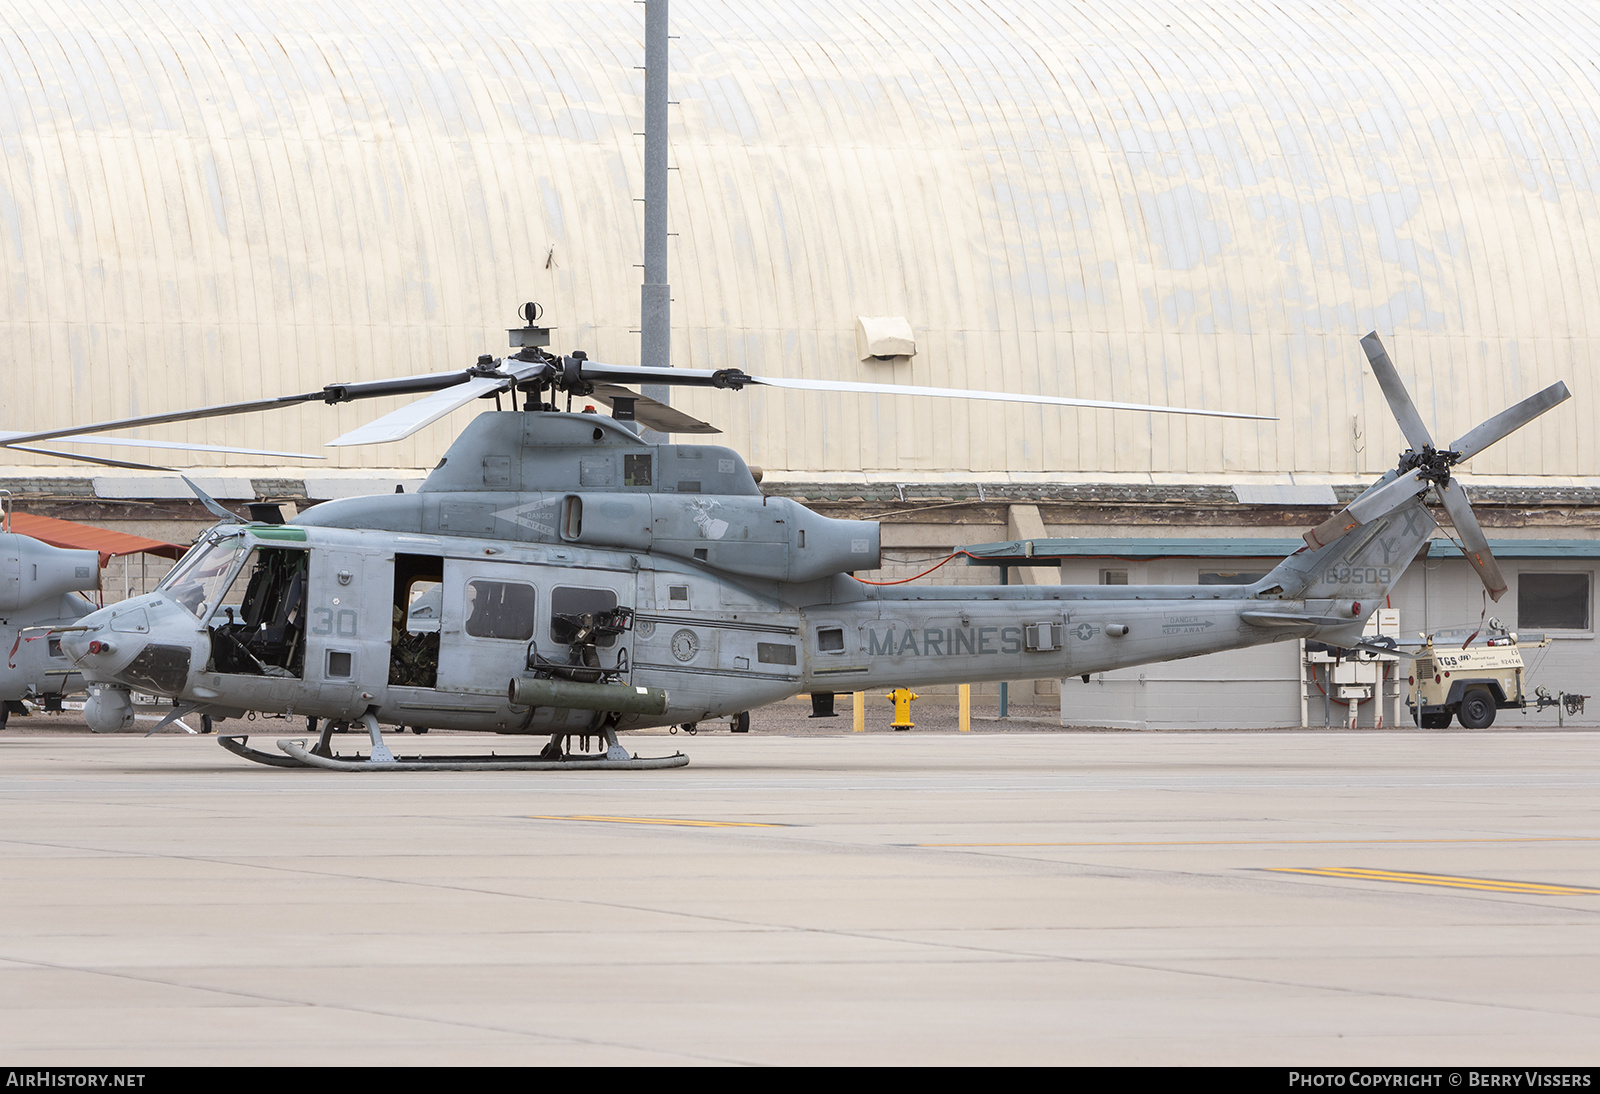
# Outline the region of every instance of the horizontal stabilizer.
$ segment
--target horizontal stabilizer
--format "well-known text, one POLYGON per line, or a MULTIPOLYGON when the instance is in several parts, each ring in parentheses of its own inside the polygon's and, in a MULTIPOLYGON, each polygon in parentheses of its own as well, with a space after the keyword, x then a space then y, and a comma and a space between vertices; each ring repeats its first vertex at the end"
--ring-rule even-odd
POLYGON ((1357 621, 1350 618, 1315 616, 1286 612, 1258 611, 1242 612, 1240 617, 1242 621, 1252 626, 1267 628, 1311 627, 1346 627, 1357 621))

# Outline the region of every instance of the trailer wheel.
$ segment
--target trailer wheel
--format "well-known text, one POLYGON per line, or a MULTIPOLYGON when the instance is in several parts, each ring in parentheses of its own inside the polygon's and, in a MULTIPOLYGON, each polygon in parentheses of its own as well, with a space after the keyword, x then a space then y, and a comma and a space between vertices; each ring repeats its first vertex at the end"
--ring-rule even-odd
POLYGON ((1495 701, 1487 690, 1475 688, 1467 692, 1460 703, 1457 715, 1462 726, 1471 729, 1481 729, 1490 727, 1494 722, 1496 711, 1495 701))

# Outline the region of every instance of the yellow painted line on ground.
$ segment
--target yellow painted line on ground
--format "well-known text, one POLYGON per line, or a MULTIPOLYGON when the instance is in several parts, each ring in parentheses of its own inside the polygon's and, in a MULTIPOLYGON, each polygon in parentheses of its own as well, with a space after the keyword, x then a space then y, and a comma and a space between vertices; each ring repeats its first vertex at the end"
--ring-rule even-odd
POLYGON ((1176 846, 1295 845, 1436 844, 1482 844, 1560 842, 1600 842, 1600 837, 1499 837, 1495 838, 1414 838, 1326 839, 1284 839, 1161 841, 994 842, 950 843, 921 843, 913 846, 935 848, 1034 847, 1153 847, 1176 846))
POLYGON ((1368 880, 1469 889, 1483 891, 1540 895, 1600 895, 1600 888, 1596 888, 1503 880, 1360 868, 1294 868, 1266 868, 1271 871, 1358 880, 1368 880))
POLYGON ((719 828, 732 827, 789 827, 790 825, 778 823, 748 822, 740 822, 671 818, 659 818, 589 815, 528 815, 528 819, 636 824, 651 825, 719 828))

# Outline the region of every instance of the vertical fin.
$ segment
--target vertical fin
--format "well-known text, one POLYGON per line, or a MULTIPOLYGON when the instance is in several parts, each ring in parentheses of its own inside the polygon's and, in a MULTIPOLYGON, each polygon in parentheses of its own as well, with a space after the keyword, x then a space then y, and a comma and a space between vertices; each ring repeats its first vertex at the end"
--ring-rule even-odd
POLYGON ((1258 584, 1266 589, 1278 585, 1286 599, 1347 599, 1375 603, 1389 593, 1437 526, 1419 496, 1382 516, 1355 527, 1328 545, 1290 555, 1258 584))

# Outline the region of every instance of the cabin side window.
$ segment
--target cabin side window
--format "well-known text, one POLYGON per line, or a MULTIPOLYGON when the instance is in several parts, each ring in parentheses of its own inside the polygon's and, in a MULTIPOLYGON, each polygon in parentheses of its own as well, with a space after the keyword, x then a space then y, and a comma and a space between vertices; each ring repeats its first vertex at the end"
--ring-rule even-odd
MULTIPOLYGON (((550 636, 552 641, 563 644, 572 642, 577 635, 593 626, 594 618, 614 611, 618 605, 618 598, 614 590, 576 587, 556 587, 551 594, 551 621, 550 636)), ((595 635, 594 645, 607 648, 616 645, 617 635, 595 635)))
POLYGON ((473 637, 524 641, 532 637, 534 628, 535 589, 527 584, 479 579, 468 582, 466 632, 473 637))

